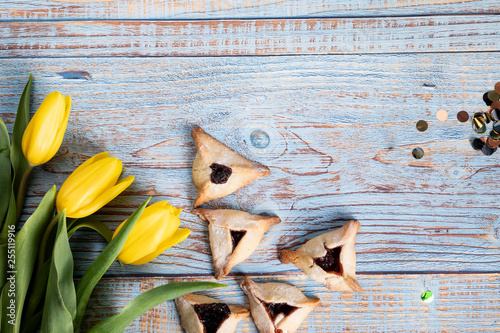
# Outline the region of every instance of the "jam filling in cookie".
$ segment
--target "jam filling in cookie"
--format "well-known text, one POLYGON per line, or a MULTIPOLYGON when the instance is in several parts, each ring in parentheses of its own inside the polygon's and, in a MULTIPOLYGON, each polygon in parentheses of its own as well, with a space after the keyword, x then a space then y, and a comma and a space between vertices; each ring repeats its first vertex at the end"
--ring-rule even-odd
POLYGON ((280 314, 287 316, 295 310, 298 308, 294 307, 286 303, 270 303, 262 302, 265 306, 268 313, 272 320, 275 321, 276 317, 280 314))
POLYGON ((231 233, 231 237, 233 246, 233 251, 239 243, 242 238, 246 233, 246 231, 237 231, 231 230, 230 233, 231 233))
POLYGON ((232 169, 230 167, 223 165, 215 163, 213 163, 209 166, 212 170, 210 178, 211 182, 215 184, 225 184, 228 180, 232 173, 232 169))
POLYGON ((340 257, 342 246, 337 247, 330 249, 325 246, 327 253, 322 257, 314 258, 314 262, 324 270, 325 272, 332 273, 342 276, 343 272, 343 268, 340 261, 340 257))
POLYGON ((219 328, 226 319, 230 316, 231 312, 228 306, 224 303, 209 303, 207 304, 200 304, 194 305, 194 309, 197 314, 199 319, 204 327, 204 333, 216 333, 219 328))

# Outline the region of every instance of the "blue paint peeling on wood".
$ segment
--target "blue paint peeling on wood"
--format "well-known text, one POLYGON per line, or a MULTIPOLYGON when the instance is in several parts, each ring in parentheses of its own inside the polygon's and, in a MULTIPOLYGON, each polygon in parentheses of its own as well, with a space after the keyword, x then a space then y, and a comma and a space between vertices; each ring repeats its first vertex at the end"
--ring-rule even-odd
MULTIPOLYGON (((498 154, 487 157, 469 147, 474 134, 469 125, 457 122, 455 115, 460 109, 472 113, 485 109, 480 96, 498 80, 498 19, 499 1, 395 1, 297 0, 248 2, 204 0, 182 1, 99 0, 77 1, 8 0, 0 3, 0 115, 11 131, 20 92, 30 71, 34 74, 32 101, 34 110, 48 93, 56 89, 72 96, 73 106, 66 136, 56 159, 34 170, 22 221, 34 210, 42 194, 53 184, 60 186, 69 173, 88 157, 105 150, 123 160, 127 175, 135 175, 136 183, 96 215, 113 229, 150 195, 154 201, 165 200, 183 209, 181 225, 194 231, 188 239, 143 267, 112 265, 107 277, 99 284, 88 306, 87 327, 114 313, 140 292, 173 279, 214 280, 206 224, 189 213, 197 190, 191 180, 191 164, 196 151, 188 132, 197 124, 235 150, 272 168, 271 175, 209 205, 215 208, 233 208, 281 216, 283 223, 272 227, 250 258, 234 268, 226 281, 230 287, 211 294, 238 305, 246 302, 236 283, 244 273, 261 280, 283 280, 323 299, 323 304, 308 319, 299 332, 471 331, 495 331, 500 323, 499 275, 500 269, 500 217, 495 181, 498 177, 498 154), (297 247, 314 236, 341 225, 353 217, 362 224, 356 239, 357 267, 364 294, 332 293, 303 275, 294 265, 282 265, 278 259, 279 248, 297 247), (421 303, 419 294, 430 289, 437 297, 432 304, 421 303), (451 115, 446 122, 438 122, 434 113, 443 108, 451 115), (414 125, 420 118, 430 123, 427 132, 418 132, 414 125), (426 156, 416 161, 410 151, 421 146, 426 156), (252 140, 255 130, 266 134, 264 142, 252 140)), ((171 301, 148 312, 129 327, 128 332, 181 332, 177 314, 171 301)), ((99 235, 82 231, 71 238, 78 277, 105 246, 99 235)), ((240 332, 256 332, 249 318, 239 325, 240 332)))

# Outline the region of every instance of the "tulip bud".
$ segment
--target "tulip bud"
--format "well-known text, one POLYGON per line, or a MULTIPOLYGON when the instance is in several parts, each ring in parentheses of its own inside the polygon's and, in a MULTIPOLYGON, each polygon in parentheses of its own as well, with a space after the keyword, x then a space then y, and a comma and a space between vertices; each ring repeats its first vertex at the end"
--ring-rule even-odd
POLYGON ((103 152, 92 157, 77 168, 67 179, 61 187, 56 199, 56 206, 59 213, 66 208, 66 216, 70 218, 82 218, 92 214, 101 208, 125 190, 133 181, 134 177, 130 176, 120 181, 117 180, 122 172, 122 162, 116 158, 109 157, 109 152, 103 152))
MULTIPOLYGON (((182 210, 174 207, 166 201, 162 201, 151 205, 145 209, 130 233, 118 257, 119 260, 126 264, 141 265, 150 262, 167 249, 181 242, 187 238, 191 231, 188 229, 178 229, 180 225, 180 221, 179 216, 182 210)), ((113 238, 115 237, 125 222, 123 221, 114 233, 113 238)))
POLYGON ((25 156, 29 163, 33 166, 43 164, 50 160, 56 153, 59 149, 62 142, 67 125, 71 106, 71 98, 68 94, 65 98, 60 92, 54 91, 47 96, 29 123, 25 130, 22 140, 22 149, 25 156))

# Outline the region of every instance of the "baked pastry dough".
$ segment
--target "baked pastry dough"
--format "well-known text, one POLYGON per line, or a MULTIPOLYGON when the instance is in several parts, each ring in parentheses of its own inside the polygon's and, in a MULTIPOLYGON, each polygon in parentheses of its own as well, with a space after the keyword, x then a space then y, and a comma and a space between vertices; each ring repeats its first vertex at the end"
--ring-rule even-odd
POLYGON ((253 282, 250 278, 246 277, 240 282, 240 286, 249 299, 251 313, 255 323, 260 333, 291 333, 295 332, 308 315, 312 311, 320 304, 320 300, 308 298, 296 287, 283 283, 259 283, 253 282))
POLYGON ((226 196, 251 182, 270 175, 270 169, 259 163, 248 160, 218 141, 208 134, 203 131, 200 127, 195 127, 191 132, 197 151, 193 164, 192 174, 194 182, 199 192, 194 204, 195 207, 212 200, 226 196))
POLYGON ((208 222, 209 237, 213 260, 213 264, 216 278, 219 279, 227 275, 234 266, 245 260, 255 251, 263 237, 264 233, 270 229, 271 225, 275 225, 281 222, 280 218, 275 216, 265 216, 249 214, 249 213, 237 210, 221 209, 216 210, 206 209, 195 209, 191 212, 197 215, 203 220, 208 222))
POLYGON ((249 316, 250 312, 246 307, 233 305, 228 305, 216 299, 206 296, 189 293, 182 296, 174 300, 177 309, 181 318, 181 325, 184 329, 186 333, 231 333, 235 332, 238 322, 245 317, 249 316))
POLYGON ((295 251, 289 250, 281 250, 280 258, 282 263, 287 264, 292 263, 302 270, 311 278, 325 285, 328 289, 340 291, 353 291, 362 292, 362 288, 357 281, 355 272, 356 260, 356 256, 354 244, 356 234, 361 224, 357 220, 352 220, 340 228, 320 235, 308 241, 295 251))

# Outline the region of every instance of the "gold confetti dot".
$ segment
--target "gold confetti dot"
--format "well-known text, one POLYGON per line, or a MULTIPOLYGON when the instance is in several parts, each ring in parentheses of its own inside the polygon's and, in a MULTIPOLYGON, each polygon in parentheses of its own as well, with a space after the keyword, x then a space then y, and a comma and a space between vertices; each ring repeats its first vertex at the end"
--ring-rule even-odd
POLYGON ((415 159, 420 159, 424 156, 424 152, 422 148, 418 147, 413 149, 412 154, 415 159))
POLYGON ((423 120, 419 120, 416 125, 417 130, 422 132, 426 131, 428 127, 428 123, 427 122, 423 120))
POLYGON ((440 121, 443 122, 447 120, 448 116, 448 112, 445 110, 438 110, 436 114, 436 118, 440 121))
POLYGON ((499 101, 500 99, 500 94, 498 92, 494 91, 489 91, 487 96, 489 97, 487 98, 493 102, 496 101, 499 101))

